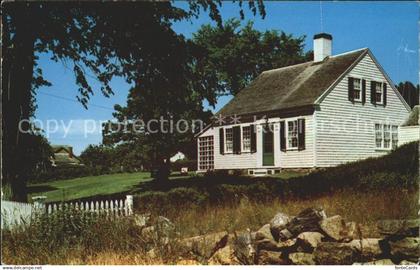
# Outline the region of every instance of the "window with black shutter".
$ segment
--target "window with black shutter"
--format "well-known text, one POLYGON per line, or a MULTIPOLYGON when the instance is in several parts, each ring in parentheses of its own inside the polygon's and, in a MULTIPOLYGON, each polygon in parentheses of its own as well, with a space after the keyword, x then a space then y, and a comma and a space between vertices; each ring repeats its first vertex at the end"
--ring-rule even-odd
POLYGON ((372 104, 376 104, 376 83, 375 81, 371 81, 371 102, 372 104))
POLYGON ((254 153, 256 152, 256 134, 255 125, 252 125, 250 126, 251 130, 251 152, 254 153))
POLYGON ((386 106, 387 104, 387 84, 385 83, 383 83, 383 105, 386 106))
POLYGON ((223 156, 224 152, 224 130, 221 126, 221 128, 219 128, 219 146, 220 154, 222 154, 223 156))
POLYGON ((304 150, 305 148, 305 119, 298 119, 298 150, 304 150))
POLYGON ((236 126, 232 128, 233 130, 233 153, 236 154, 240 154, 241 152, 241 130, 240 126, 236 126))
POLYGON ((365 104, 366 102, 366 80, 362 79, 362 104, 365 104))
POLYGON ((352 102, 354 102, 354 78, 350 77, 348 77, 348 100, 352 102))
POLYGON ((286 150, 286 139, 285 126, 285 122, 283 121, 281 122, 280 123, 280 147, 281 151, 285 152, 286 150))

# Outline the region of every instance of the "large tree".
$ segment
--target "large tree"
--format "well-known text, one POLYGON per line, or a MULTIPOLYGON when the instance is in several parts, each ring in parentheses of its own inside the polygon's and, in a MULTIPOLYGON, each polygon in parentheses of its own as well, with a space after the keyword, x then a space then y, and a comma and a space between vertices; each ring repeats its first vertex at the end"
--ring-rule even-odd
MULTIPOLYGON (((2 2, 2 54, 2 103, 3 107, 2 122, 2 179, 12 187, 14 199, 25 201, 27 174, 22 170, 29 141, 19 129, 19 123, 30 118, 34 112, 34 94, 37 87, 50 84, 42 77, 42 71, 37 62, 39 54, 48 53, 53 61, 61 61, 72 67, 78 87, 78 99, 86 108, 90 97, 94 92, 87 77, 92 76, 102 84, 100 90, 106 97, 114 93, 109 84, 113 76, 123 76, 128 82, 145 89, 158 86, 157 77, 170 78, 165 72, 173 73, 177 70, 168 70, 165 66, 179 68, 176 49, 184 42, 183 37, 172 31, 172 22, 179 20, 186 20, 199 15, 203 10, 208 12, 211 18, 221 25, 221 17, 219 11, 222 1, 198 0, 200 1, 189 1, 185 8, 177 8, 170 2, 102 2, 2 2), (145 75, 154 75, 150 79, 145 75)), ((248 6, 255 14, 259 11, 261 15, 265 15, 262 1, 248 1, 248 6)), ((242 1, 239 1, 240 13, 243 16, 242 1)), ((26 121, 22 128, 27 129, 26 121)), ((157 97, 163 96, 162 92, 157 97)))
POLYGON ((400 82, 397 86, 397 88, 400 93, 408 104, 409 104, 412 109, 414 106, 419 104, 419 85, 417 85, 417 87, 412 83, 408 81, 404 82, 400 82))

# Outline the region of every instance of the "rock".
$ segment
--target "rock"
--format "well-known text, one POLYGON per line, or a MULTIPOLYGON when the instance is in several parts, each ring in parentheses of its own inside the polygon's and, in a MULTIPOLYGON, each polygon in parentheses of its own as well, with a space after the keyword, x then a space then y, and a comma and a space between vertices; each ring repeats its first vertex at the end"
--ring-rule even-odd
POLYGON ((280 233, 283 229, 285 229, 287 223, 290 222, 291 218, 291 217, 281 212, 280 212, 276 214, 270 222, 270 229, 273 236, 276 241, 278 241, 280 233))
POLYGON ((332 217, 331 217, 321 220, 319 224, 323 232, 328 236, 333 239, 337 241, 341 241, 349 238, 348 228, 347 230, 346 225, 346 224, 341 216, 337 215, 332 217))
POLYGON ((307 253, 297 252, 299 253, 293 253, 289 254, 289 258, 291 262, 295 265, 315 265, 314 256, 313 254, 307 253))
POLYGON ((345 231, 342 232, 345 239, 346 240, 350 241, 354 239, 358 239, 362 238, 362 232, 360 226, 360 225, 355 222, 347 222, 345 227, 345 231))
POLYGON ((413 236, 418 236, 420 221, 420 219, 414 219, 412 220, 383 220, 378 222, 377 225, 378 228, 380 233, 384 235, 410 236, 415 237, 413 236))
POLYGON ((234 254, 234 250, 230 245, 226 245, 226 246, 216 251, 213 255, 208 261, 209 266, 210 265, 237 265, 240 263, 237 259, 234 254))
POLYGON ((194 254, 207 259, 211 257, 216 251, 226 246, 229 237, 227 232, 220 232, 216 233, 188 238, 182 240, 181 245, 185 248, 189 250, 194 254))
POLYGON ((350 265, 357 260, 357 252, 355 248, 349 243, 324 242, 320 242, 318 246, 313 252, 315 263, 323 265, 350 265))
POLYGON ((381 239, 371 238, 365 238, 367 239, 355 240, 351 241, 350 244, 351 245, 357 250, 360 256, 360 259, 364 261, 370 261, 379 257, 382 255, 383 251, 382 251, 380 242, 382 241, 381 239))
POLYGON ((256 257, 256 253, 254 240, 249 229, 247 231, 236 234, 235 233, 234 244, 234 254, 241 264, 250 265, 255 264, 256 257))
POLYGON ((400 262, 399 265, 417 265, 417 263, 416 262, 412 262, 407 260, 404 260, 400 262))
POLYGON ((283 257, 282 259, 282 252, 274 251, 262 250, 258 253, 257 260, 257 264, 260 265, 284 265, 288 263, 283 257))
POLYGON ((311 252, 313 249, 317 247, 324 237, 325 236, 318 232, 304 232, 300 234, 299 234, 297 238, 298 245, 304 250, 307 251, 311 252))
POLYGON ((390 251, 391 254, 394 258, 399 259, 406 259, 410 261, 417 261, 419 257, 420 251, 420 238, 418 237, 409 237, 393 242, 389 241, 390 251))
POLYGON ((255 236, 256 241, 266 239, 270 240, 275 241, 273 236, 271 232, 271 226, 270 224, 266 224, 260 228, 256 233, 255 236))
POLYGON ((167 237, 172 236, 175 232, 175 226, 170 220, 165 217, 161 216, 158 216, 154 222, 154 226, 159 234, 167 237))
POLYGON ((394 263, 389 259, 383 259, 379 260, 373 261, 361 263, 355 263, 352 265, 394 265, 394 263))
POLYGON ((150 226, 151 215, 150 214, 146 214, 138 215, 140 214, 135 214, 132 219, 135 226, 137 226, 141 228, 145 227, 150 226))
MULTIPOLYGON (((282 240, 293 238, 300 234, 300 233, 308 231, 313 232, 321 230, 318 223, 326 217, 324 210, 320 209, 311 208, 307 208, 301 212, 289 222, 286 225, 285 229, 281 230, 278 235, 278 238, 282 240)), ((273 235, 277 241, 276 236, 273 232, 273 235)))
POLYGON ((296 241, 297 243, 297 239, 289 239, 285 241, 280 242, 276 242, 273 240, 264 239, 262 240, 256 241, 255 245, 257 250, 279 251, 287 252, 291 252, 295 250, 296 250, 297 246, 296 241))

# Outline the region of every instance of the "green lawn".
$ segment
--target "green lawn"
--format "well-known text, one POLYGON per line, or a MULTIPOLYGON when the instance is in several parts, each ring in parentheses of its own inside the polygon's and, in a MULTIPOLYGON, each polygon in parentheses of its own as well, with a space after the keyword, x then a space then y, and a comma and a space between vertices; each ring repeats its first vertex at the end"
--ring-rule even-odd
POLYGON ((29 188, 30 189, 29 200, 32 196, 43 195, 47 196, 47 202, 56 201, 64 201, 77 199, 94 196, 107 195, 124 192, 131 190, 137 185, 142 182, 149 181, 151 180, 149 172, 140 172, 136 173, 127 173, 93 176, 63 180, 59 180, 51 182, 30 185, 29 188))

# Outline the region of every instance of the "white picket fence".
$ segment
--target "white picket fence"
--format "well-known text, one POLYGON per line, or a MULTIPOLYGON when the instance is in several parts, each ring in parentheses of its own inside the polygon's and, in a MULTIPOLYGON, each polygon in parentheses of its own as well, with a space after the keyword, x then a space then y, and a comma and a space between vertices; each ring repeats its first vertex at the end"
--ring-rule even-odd
POLYGON ((95 213, 103 213, 108 215, 121 216, 129 216, 133 214, 133 199, 132 195, 127 195, 125 200, 106 200, 98 201, 67 203, 56 203, 46 204, 45 209, 47 214, 52 214, 58 211, 67 210, 76 210, 95 213))
POLYGON ((10 228, 14 226, 18 226, 30 222, 32 216, 34 212, 33 204, 1 200, 1 229, 10 228))
POLYGON ((51 215, 60 211, 67 210, 71 210, 80 211, 84 213, 99 214, 104 214, 110 217, 116 217, 129 216, 133 214, 133 195, 127 195, 125 200, 112 200, 92 201, 69 203, 52 203, 46 204, 42 201, 47 197, 37 197, 33 204, 1 200, 1 229, 10 228, 21 225, 30 223, 35 214, 44 213, 51 215))

